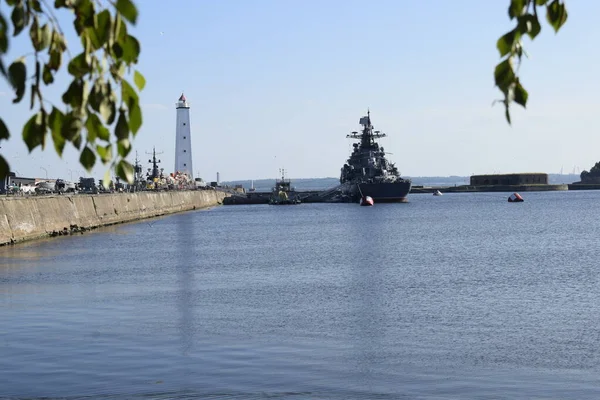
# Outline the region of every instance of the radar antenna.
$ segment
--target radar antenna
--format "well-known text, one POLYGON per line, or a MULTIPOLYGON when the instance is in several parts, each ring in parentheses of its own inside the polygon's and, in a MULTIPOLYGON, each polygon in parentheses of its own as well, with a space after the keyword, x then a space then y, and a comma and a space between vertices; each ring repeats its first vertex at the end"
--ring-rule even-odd
POLYGON ((159 154, 159 155, 164 153, 162 152, 157 153, 155 149, 155 147, 153 147, 153 149, 152 153, 150 153, 146 152, 146 154, 152 155, 152 160, 151 158, 148 162, 152 164, 152 168, 148 168, 147 178, 153 180, 162 176, 162 171, 165 169, 160 167, 160 171, 158 165, 161 161, 159 158, 157 161, 156 155, 159 154))

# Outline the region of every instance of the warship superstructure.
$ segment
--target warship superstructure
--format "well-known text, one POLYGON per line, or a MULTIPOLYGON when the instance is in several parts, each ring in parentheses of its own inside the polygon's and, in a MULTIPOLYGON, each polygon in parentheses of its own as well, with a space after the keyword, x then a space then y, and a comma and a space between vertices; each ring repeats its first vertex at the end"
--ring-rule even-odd
POLYGON ((366 116, 360 118, 359 122, 362 126, 361 132, 353 131, 346 138, 357 139, 359 143, 353 143, 353 151, 341 170, 340 183, 343 191, 354 201, 369 195, 375 202, 405 202, 412 185, 410 179, 402 178, 397 167, 386 159, 384 148, 379 146, 377 140, 387 136, 386 134, 375 130, 371 122, 369 110, 366 116))

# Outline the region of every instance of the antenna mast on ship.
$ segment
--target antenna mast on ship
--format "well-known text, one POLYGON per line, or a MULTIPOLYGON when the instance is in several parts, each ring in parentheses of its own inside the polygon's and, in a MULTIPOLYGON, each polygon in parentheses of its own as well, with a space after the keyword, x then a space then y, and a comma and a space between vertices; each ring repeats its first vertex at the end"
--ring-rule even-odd
POLYGON ((136 150, 136 154, 134 166, 134 182, 139 182, 143 181, 142 172, 142 166, 138 157, 138 153, 136 150))
POLYGON ((162 160, 157 160, 156 155, 158 154, 162 154, 162 152, 156 154, 155 147, 153 147, 153 152, 151 153, 146 152, 146 154, 152 154, 152 159, 148 162, 152 164, 152 168, 149 171, 148 177, 153 179, 156 178, 160 177, 161 173, 159 173, 159 170, 158 165, 161 161, 162 160))
POLYGON ((370 118, 370 109, 368 109, 367 116, 360 118, 359 122, 363 127, 362 132, 353 131, 345 137, 355 139, 361 139, 361 147, 369 147, 375 145, 375 139, 383 138, 387 136, 386 134, 380 131, 375 131, 370 118))

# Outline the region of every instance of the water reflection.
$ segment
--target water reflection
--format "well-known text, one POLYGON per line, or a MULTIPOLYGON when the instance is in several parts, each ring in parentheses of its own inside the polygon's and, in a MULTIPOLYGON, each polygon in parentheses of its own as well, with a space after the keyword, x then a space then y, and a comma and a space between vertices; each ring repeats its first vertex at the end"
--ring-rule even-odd
POLYGON ((352 302, 349 306, 354 308, 355 321, 354 332, 350 333, 356 353, 356 368, 361 377, 363 385, 371 392, 376 379, 376 373, 375 369, 381 362, 384 335, 383 328, 387 325, 385 321, 384 305, 386 301, 385 292, 384 265, 377 261, 387 258, 385 254, 389 252, 389 238, 385 237, 389 223, 380 210, 376 213, 374 208, 358 207, 354 210, 355 215, 349 219, 350 231, 355 233, 350 236, 351 240, 350 247, 353 259, 360 262, 353 262, 351 266, 352 277, 351 284, 353 288, 352 302), (382 243, 386 243, 387 247, 383 248, 382 243))
POLYGON ((26 265, 28 261, 36 263, 43 258, 57 256, 61 253, 60 249, 56 244, 58 239, 43 239, 34 242, 22 243, 12 246, 4 246, 0 247, 0 268, 7 270, 14 267, 26 265), (53 242, 51 246, 49 243, 53 242))
POLYGON ((193 243, 195 236, 195 228, 194 219, 184 214, 174 218, 177 248, 177 257, 176 264, 178 287, 177 303, 180 316, 180 322, 179 327, 182 355, 188 356, 193 347, 194 333, 193 291, 195 287, 194 274, 193 270, 194 266, 189 264, 195 257, 189 257, 194 248, 193 243))

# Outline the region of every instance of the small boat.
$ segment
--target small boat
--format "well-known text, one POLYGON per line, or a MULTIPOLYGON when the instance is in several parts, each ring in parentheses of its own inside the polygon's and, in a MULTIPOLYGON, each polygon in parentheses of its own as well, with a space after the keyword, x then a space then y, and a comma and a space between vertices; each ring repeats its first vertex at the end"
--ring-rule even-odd
POLYGON ((291 187, 291 183, 290 179, 285 179, 285 170, 280 168, 281 179, 276 179, 276 183, 272 190, 271 196, 269 200, 269 204, 274 205, 293 205, 300 204, 301 201, 294 188, 291 187))
POLYGON ((433 195, 436 196, 441 196, 443 195, 442 192, 438 191, 440 190, 435 190, 437 191, 433 192, 433 195))
POLYGON ((362 196, 359 204, 362 206, 373 206, 374 204, 374 200, 369 196, 362 196))

